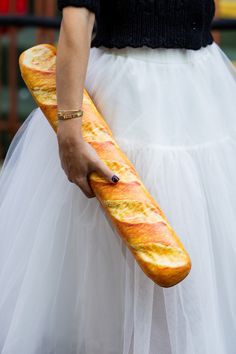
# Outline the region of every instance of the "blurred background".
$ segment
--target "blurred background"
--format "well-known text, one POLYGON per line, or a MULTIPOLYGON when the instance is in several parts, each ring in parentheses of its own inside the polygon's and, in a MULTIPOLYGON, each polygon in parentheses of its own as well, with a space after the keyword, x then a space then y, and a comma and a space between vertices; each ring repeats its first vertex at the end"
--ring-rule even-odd
MULTIPOLYGON (((30 47, 36 44, 43 43, 50 43, 56 45, 58 38, 61 14, 57 9, 57 0, 0 0, 0 165, 4 158, 10 143, 14 135, 28 115, 36 106, 23 81, 20 75, 18 63, 18 58, 21 52, 30 47)), ((236 0, 215 0, 217 9, 212 28, 212 33, 216 42, 219 44, 236 66, 236 0)))

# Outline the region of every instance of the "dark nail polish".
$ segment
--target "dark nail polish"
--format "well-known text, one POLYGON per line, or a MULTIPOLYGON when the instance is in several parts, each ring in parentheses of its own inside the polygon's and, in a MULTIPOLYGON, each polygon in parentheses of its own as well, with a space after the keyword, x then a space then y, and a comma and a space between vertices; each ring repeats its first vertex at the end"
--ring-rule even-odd
POLYGON ((115 175, 112 176, 112 181, 116 183, 119 181, 119 177, 115 175))

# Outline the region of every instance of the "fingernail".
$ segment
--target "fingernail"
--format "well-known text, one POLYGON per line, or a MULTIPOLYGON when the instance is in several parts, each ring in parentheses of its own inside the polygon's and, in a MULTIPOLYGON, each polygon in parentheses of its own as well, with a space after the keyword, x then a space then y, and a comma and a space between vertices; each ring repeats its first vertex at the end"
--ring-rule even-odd
POLYGON ((119 181, 119 177, 115 175, 113 175, 112 178, 111 178, 114 183, 117 183, 119 181))

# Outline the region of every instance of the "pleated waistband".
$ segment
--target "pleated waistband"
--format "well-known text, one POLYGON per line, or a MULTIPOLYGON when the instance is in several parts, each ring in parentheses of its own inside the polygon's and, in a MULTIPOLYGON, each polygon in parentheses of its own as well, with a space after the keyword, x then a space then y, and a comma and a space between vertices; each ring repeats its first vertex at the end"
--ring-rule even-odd
POLYGON ((210 53, 214 50, 216 45, 215 41, 211 44, 197 50, 181 48, 152 48, 145 46, 134 48, 135 47, 113 48, 108 48, 103 46, 90 48, 93 50, 99 51, 105 53, 117 56, 133 58, 138 60, 154 62, 162 64, 171 63, 175 64, 178 63, 186 63, 198 61, 209 56, 210 53))

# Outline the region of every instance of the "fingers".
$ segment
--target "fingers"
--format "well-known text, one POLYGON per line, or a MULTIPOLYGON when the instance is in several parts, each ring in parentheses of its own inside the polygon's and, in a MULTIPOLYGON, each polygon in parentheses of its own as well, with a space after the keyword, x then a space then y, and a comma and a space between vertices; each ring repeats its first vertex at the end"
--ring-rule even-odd
POLYGON ((102 160, 98 158, 95 163, 94 161, 91 168, 91 166, 87 169, 87 176, 86 173, 86 169, 83 170, 83 174, 78 175, 78 171, 77 170, 77 175, 76 177, 76 172, 72 168, 68 168, 68 166, 64 161, 61 157, 61 166, 66 174, 69 181, 76 184, 88 198, 92 198, 96 196, 93 191, 90 185, 89 180, 89 173, 95 171, 99 173, 106 179, 110 182, 114 184, 118 182, 119 181, 119 177, 111 170, 108 167, 102 160))
POLYGON ((98 160, 98 161, 96 165, 96 170, 102 174, 107 180, 113 183, 117 183, 119 181, 119 177, 111 170, 108 167, 102 160, 98 160))
POLYGON ((78 186, 80 187, 80 188, 83 192, 88 198, 92 198, 96 196, 95 195, 89 184, 87 177, 76 177, 73 182, 78 186))
MULTIPOLYGON (((95 195, 89 183, 89 178, 88 180, 89 173, 87 177, 75 177, 73 180, 68 177, 69 181, 76 184, 88 198, 92 198, 96 196, 95 195)), ((106 179, 113 183, 117 183, 119 179, 119 177, 114 174, 103 162, 104 161, 100 161, 103 163, 98 163, 96 166, 96 170, 102 174, 106 179)))
POLYGON ((81 176, 77 177, 73 174, 66 168, 65 167, 64 171, 67 177, 69 182, 76 184, 88 198, 92 198, 96 196, 95 195, 90 185, 86 176, 81 176))

